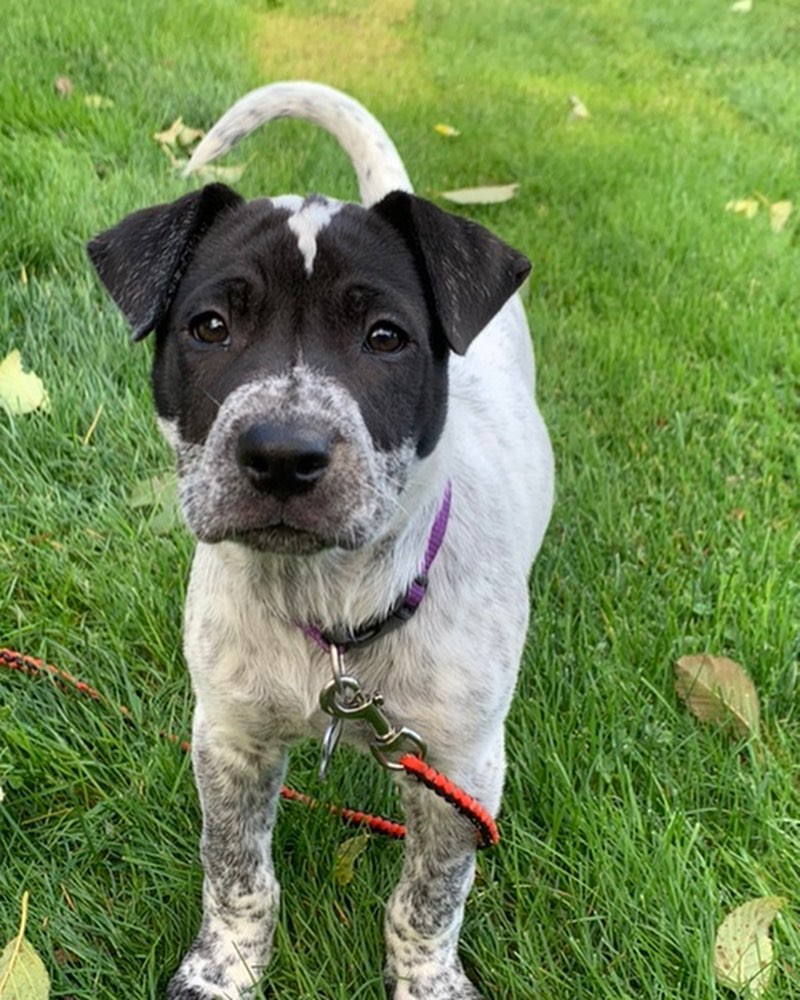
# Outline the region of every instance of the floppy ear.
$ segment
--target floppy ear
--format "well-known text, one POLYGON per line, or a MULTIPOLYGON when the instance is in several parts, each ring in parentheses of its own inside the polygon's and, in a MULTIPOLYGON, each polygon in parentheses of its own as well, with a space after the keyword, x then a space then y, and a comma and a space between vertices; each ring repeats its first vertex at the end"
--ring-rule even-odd
POLYGON ((478 224, 440 209, 428 201, 402 191, 395 191, 386 196, 372 209, 395 227, 405 240, 416 260, 418 268, 426 284, 432 310, 451 349, 458 354, 464 354, 472 341, 520 286, 530 271, 528 259, 478 224))
POLYGON ((242 197, 223 184, 212 184, 170 203, 152 207, 132 213, 114 227, 96 236, 87 246, 88 255, 98 275, 131 327, 134 341, 141 340, 156 327, 165 314, 194 250, 221 213, 244 201, 242 197))

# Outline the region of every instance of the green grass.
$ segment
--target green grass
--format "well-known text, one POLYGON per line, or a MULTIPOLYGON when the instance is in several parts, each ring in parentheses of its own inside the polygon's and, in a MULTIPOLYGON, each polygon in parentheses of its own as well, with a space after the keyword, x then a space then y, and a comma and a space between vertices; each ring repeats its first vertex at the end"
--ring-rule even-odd
MULTIPOLYGON (((468 184, 521 181, 517 200, 470 213, 525 250, 535 262, 528 303, 539 361, 539 392, 559 460, 558 504, 532 583, 534 616, 519 691, 509 721, 509 771, 499 849, 482 857, 462 936, 465 963, 490 998, 704 1000, 729 994, 713 985, 710 946, 725 912, 754 895, 779 894, 789 902, 773 928, 777 958, 772 998, 800 999, 800 491, 800 182, 800 14, 793 0, 776 0, 738 16, 723 2, 399 0, 173 3, 28 0, 5 14, 0 83, 0 359, 14 346, 48 384, 52 410, 12 419, 0 410, 0 643, 54 662, 102 689, 107 706, 10 673, 0 685, 0 944, 15 934, 22 892, 31 892, 28 935, 52 974, 54 997, 157 997, 191 937, 199 916, 198 810, 188 762, 158 731, 188 733, 191 701, 180 653, 181 601, 192 545, 182 530, 156 535, 149 512, 127 502, 135 482, 168 469, 169 455, 154 430, 148 388, 149 345, 134 348, 84 263, 83 242, 127 211, 185 191, 150 135, 180 115, 191 125, 207 125, 245 89, 281 76, 321 78, 350 89, 385 121, 423 195, 468 184), (763 738, 749 746, 692 719, 673 696, 673 659, 704 649, 745 663, 763 700, 763 738), (725 212, 726 201, 755 193, 797 205, 784 232, 774 234, 763 211, 752 221, 725 212), (567 97, 574 92, 593 112, 588 121, 567 121, 567 97), (71 100, 57 98, 51 83, 61 73, 75 84, 71 100), (459 139, 443 140, 432 129, 441 120, 461 129, 459 139), (87 108, 90 93, 114 99, 113 108, 87 108), (113 706, 127 704, 137 725, 128 727, 113 706)), ((332 879, 336 847, 351 834, 322 814, 284 805, 275 841, 284 902, 270 981, 276 996, 373 1000, 381 995, 380 907, 400 869, 399 845, 372 839, 346 888, 332 879)), ((351 169, 328 136, 283 122, 252 138, 232 161, 255 157, 240 185, 245 194, 315 189, 354 195, 351 169)), ((322 794, 395 813, 391 786, 366 762, 342 754, 322 794)), ((315 747, 293 756, 291 781, 315 793, 315 747)))

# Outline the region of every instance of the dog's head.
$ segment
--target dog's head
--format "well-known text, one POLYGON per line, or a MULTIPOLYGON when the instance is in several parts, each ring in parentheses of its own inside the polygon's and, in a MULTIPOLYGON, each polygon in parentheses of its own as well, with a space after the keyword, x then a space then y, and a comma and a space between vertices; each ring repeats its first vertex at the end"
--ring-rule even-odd
POLYGON ((369 209, 320 197, 263 199, 247 203, 229 188, 215 183, 174 202, 134 213, 89 243, 89 258, 138 339, 156 332, 153 384, 157 412, 177 455, 183 512, 192 531, 203 541, 236 540, 258 550, 306 553, 329 547, 358 548, 378 536, 391 521, 410 473, 436 448, 446 417, 448 355, 463 352, 524 280, 529 261, 479 225, 450 214, 413 195, 396 191, 369 209))

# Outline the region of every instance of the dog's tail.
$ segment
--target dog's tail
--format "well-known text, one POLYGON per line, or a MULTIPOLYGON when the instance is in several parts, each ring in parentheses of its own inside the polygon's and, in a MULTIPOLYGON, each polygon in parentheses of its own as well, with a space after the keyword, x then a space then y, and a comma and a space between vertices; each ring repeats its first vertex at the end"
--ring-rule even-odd
POLYGON ((308 120, 332 134, 350 158, 356 171, 362 200, 367 208, 394 190, 413 191, 412 186, 402 161, 392 141, 378 120, 354 99, 331 87, 306 81, 293 81, 272 84, 252 91, 237 102, 220 118, 199 144, 186 169, 187 174, 195 172, 230 149, 259 126, 275 118, 286 117, 308 120))

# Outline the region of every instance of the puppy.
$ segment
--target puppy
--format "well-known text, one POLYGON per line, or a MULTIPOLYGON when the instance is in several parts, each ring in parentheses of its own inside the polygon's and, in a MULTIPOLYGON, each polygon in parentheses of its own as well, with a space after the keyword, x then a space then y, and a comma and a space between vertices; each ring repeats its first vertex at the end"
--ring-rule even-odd
MULTIPOLYGON (((185 650, 194 686, 193 764, 202 807, 203 915, 198 934, 167 990, 172 999, 246 996, 268 965, 280 896, 269 849, 288 745, 302 738, 320 739, 331 721, 319 705, 330 675, 328 644, 346 650, 346 669, 364 692, 380 691, 389 725, 410 727, 427 745, 427 760, 494 813, 499 807, 504 770, 503 724, 515 684, 528 618, 528 573, 547 526, 552 505, 553 465, 548 435, 534 401, 534 364, 530 336, 517 290, 530 268, 527 260, 485 229, 413 195, 403 163, 381 125, 355 101, 325 86, 300 82, 261 87, 238 102, 204 138, 189 167, 195 170, 270 118, 303 117, 334 134, 357 170, 363 204, 344 203, 321 195, 264 198, 248 202, 227 187, 214 183, 170 203, 137 211, 89 243, 89 259, 138 339, 156 333, 152 381, 160 427, 175 450, 182 512, 198 543, 185 608, 185 650)), ((404 867, 385 914, 387 990, 394 1000, 464 1000, 481 997, 464 973, 456 948, 464 907, 474 874, 476 832, 461 814, 411 777, 397 776, 407 821, 404 867)), ((343 726, 343 738, 366 749, 374 733, 357 721, 343 726)))

